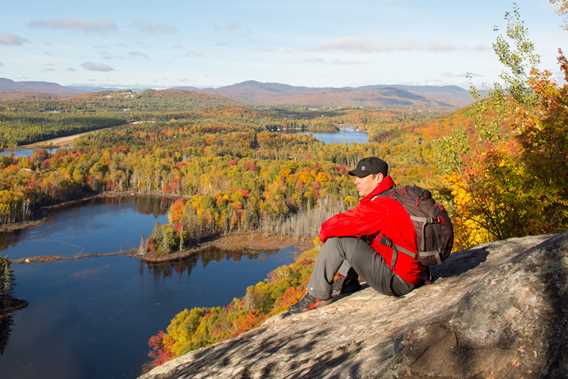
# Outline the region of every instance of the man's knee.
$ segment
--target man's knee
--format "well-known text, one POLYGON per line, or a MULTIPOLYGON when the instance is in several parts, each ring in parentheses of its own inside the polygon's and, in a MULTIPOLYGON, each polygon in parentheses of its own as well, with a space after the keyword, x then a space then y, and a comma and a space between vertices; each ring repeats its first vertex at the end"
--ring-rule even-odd
POLYGON ((328 238, 320 250, 320 252, 323 252, 331 250, 335 251, 339 248, 340 244, 340 238, 338 237, 331 237, 333 238, 328 238))

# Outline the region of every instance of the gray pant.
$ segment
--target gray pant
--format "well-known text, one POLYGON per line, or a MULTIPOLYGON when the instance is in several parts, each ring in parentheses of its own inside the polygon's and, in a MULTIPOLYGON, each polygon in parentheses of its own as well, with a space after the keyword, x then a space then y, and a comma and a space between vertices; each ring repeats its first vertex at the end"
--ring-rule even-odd
POLYGON ((361 239, 350 237, 329 238, 324 244, 316 260, 313 272, 308 285, 308 290, 311 295, 321 299, 327 299, 331 297, 333 279, 338 271, 345 276, 351 266, 359 275, 362 275, 370 286, 382 294, 397 296, 405 295, 414 289, 414 285, 406 283, 391 271, 383 259, 368 243, 361 239))

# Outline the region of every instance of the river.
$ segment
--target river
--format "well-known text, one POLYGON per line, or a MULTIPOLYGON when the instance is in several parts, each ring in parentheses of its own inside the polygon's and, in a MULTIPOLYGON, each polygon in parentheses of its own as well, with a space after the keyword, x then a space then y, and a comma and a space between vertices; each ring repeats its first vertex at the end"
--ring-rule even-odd
MULTIPOLYGON (((160 329, 164 329, 171 318, 185 307, 223 305, 244 294, 246 287, 263 279, 273 268, 293 262, 294 248, 288 248, 275 252, 247 253, 242 251, 233 253, 212 249, 180 262, 150 265, 133 258, 124 256, 95 258, 39 264, 13 265, 15 276, 14 297, 26 300, 30 305, 0 322, 0 377, 21 379, 42 377, 57 378, 131 378, 140 374, 141 365, 147 361, 147 339, 160 329)), ((13 258, 34 255, 73 255, 84 252, 108 252, 136 247, 142 234, 147 236, 156 222, 166 222, 167 201, 154 198, 128 198, 124 199, 100 199, 51 212, 46 223, 33 228, 0 236, 0 254, 13 258)))

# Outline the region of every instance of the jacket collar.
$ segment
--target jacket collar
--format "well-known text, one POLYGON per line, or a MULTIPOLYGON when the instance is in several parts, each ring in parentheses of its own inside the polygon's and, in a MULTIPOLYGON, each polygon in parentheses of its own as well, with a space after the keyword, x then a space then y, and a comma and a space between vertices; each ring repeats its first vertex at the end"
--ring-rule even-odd
POLYGON ((373 190, 373 191, 363 198, 361 201, 370 201, 373 197, 378 195, 388 190, 389 190, 395 186, 395 184, 391 176, 386 176, 373 190))

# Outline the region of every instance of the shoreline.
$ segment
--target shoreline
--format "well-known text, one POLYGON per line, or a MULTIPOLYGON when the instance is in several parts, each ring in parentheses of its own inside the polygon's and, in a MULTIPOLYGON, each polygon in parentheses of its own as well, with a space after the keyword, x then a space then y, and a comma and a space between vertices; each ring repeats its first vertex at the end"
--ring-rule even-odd
POLYGON ((213 240, 201 243, 200 245, 189 249, 156 257, 141 255, 137 254, 135 257, 147 263, 161 263, 183 259, 199 253, 211 247, 226 251, 233 251, 248 250, 254 252, 277 250, 292 246, 294 246, 300 251, 308 249, 312 247, 312 242, 307 239, 298 239, 290 237, 271 235, 255 231, 250 232, 238 232, 227 234, 213 240))
POLYGON ((167 194, 156 192, 147 192, 149 193, 130 191, 106 191, 101 193, 87 196, 79 199, 71 200, 56 204, 42 207, 41 209, 46 210, 57 209, 78 204, 99 198, 104 199, 110 199, 132 197, 140 196, 141 197, 160 197, 174 200, 181 198, 185 199, 189 199, 192 197, 187 195, 167 194))
POLYGON ((226 251, 235 251, 246 250, 259 253, 265 251, 277 250, 292 246, 296 247, 297 251, 303 251, 312 247, 313 243, 307 239, 298 239, 290 237, 270 235, 259 232, 239 232, 225 235, 213 240, 202 243, 198 246, 178 252, 156 257, 140 255, 135 248, 123 251, 119 251, 104 253, 83 253, 71 256, 32 256, 19 258, 9 261, 13 264, 22 264, 49 263, 61 261, 76 260, 90 258, 116 256, 127 256, 138 259, 149 264, 156 264, 174 261, 181 260, 200 253, 209 248, 215 248, 226 251))
MULTIPOLYGON (((227 251, 234 251, 247 250, 255 252, 277 250, 291 246, 295 246, 300 251, 306 250, 314 246, 310 239, 276 235, 259 231, 251 231, 247 232, 235 232, 220 236, 214 239, 205 241, 194 247, 177 252, 172 252, 162 256, 150 256, 140 255, 135 248, 124 251, 118 251, 106 253, 83 253, 71 256, 33 256, 18 258, 10 261, 17 264, 47 263, 65 260, 73 260, 96 257, 119 256, 128 256, 139 259, 147 263, 160 263, 184 259, 201 252, 211 247, 227 251)), ((141 193, 130 191, 107 191, 101 193, 40 208, 43 211, 63 208, 87 202, 98 198, 105 199, 111 199, 142 196, 159 197, 170 199, 188 199, 192 196, 183 195, 156 193, 141 193)), ((40 225, 48 220, 48 216, 40 219, 18 223, 0 225, 0 231, 9 233, 34 227, 40 225)))
POLYGON ((0 225, 0 233, 8 233, 26 229, 32 227, 37 226, 45 222, 48 219, 46 217, 36 220, 26 221, 17 223, 5 224, 0 225))
MULTIPOLYGON (((38 211, 46 211, 68 207, 90 201, 98 198, 105 199, 114 199, 114 198, 143 196, 154 197, 161 197, 173 200, 180 199, 189 199, 192 197, 188 195, 168 194, 159 193, 157 192, 143 193, 131 191, 106 191, 98 194, 93 194, 77 199, 71 200, 56 204, 41 207, 38 211)), ((5 224, 0 224, 0 232, 12 232, 22 230, 39 225, 47 221, 47 216, 36 220, 32 220, 15 223, 5 224)))

